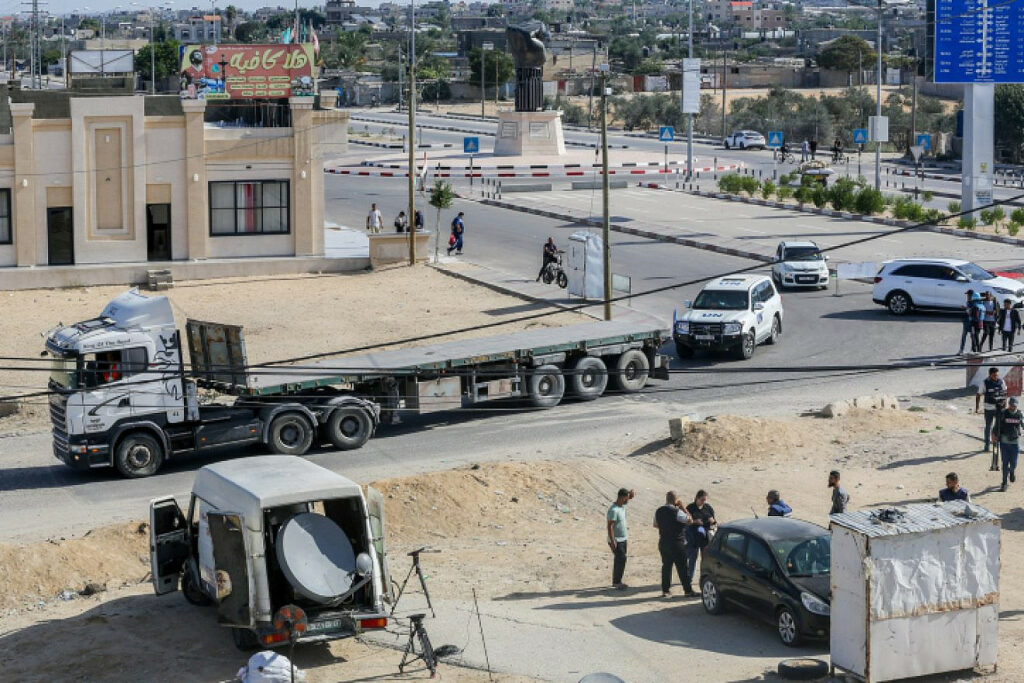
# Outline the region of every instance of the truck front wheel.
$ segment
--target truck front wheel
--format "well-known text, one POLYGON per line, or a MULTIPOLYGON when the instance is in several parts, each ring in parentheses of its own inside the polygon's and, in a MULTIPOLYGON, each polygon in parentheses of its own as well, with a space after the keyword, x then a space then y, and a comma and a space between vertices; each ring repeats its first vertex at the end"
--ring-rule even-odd
POLYGON ((367 442, 373 432, 373 421, 364 409, 353 407, 339 407, 332 411, 325 425, 325 434, 333 446, 340 450, 351 450, 358 449, 367 442))
POLYGON ((561 371, 557 366, 549 364, 538 367, 532 371, 528 379, 528 395, 533 406, 539 408, 550 408, 556 406, 562 399, 565 389, 565 380, 561 371))
POLYGON ((313 428, 306 417, 296 412, 287 412, 275 416, 270 423, 268 438, 268 445, 275 453, 286 455, 302 455, 307 452, 312 444, 313 436, 313 428))
POLYGON ((118 443, 115 453, 115 466, 122 475, 129 478, 140 478, 153 475, 160 467, 164 458, 163 448, 157 439, 143 431, 124 436, 118 443))

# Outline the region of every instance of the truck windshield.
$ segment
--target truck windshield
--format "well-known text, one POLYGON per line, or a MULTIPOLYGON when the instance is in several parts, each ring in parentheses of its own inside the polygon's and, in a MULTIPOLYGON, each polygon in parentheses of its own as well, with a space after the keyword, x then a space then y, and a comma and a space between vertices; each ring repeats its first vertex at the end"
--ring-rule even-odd
POLYGON ((818 248, 809 246, 807 247, 790 247, 785 249, 784 261, 812 261, 821 260, 822 256, 818 248))
POLYGON ((703 290, 698 295, 693 305, 693 309, 704 310, 744 310, 748 308, 748 291, 703 290))
POLYGON ((51 357, 51 367, 50 378, 52 382, 61 388, 66 389, 73 389, 77 388, 77 361, 76 357, 51 357))

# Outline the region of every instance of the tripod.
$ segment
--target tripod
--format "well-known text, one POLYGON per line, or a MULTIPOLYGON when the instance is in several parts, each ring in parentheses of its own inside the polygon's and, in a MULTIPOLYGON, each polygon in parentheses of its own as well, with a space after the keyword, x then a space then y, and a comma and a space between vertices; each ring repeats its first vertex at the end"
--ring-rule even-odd
MULTIPOLYGON (((410 552, 407 555, 413 558, 412 564, 395 597, 390 616, 394 614, 396 608, 400 598, 404 592, 405 588, 413 573, 417 575, 433 617, 436 618, 423 573, 420 564, 420 554, 425 552, 430 553, 439 553, 439 550, 432 550, 427 547, 422 547, 418 549, 410 552)), ((414 615, 412 618, 418 616, 422 619, 424 615, 414 615)))
POLYGON ((411 664, 419 659, 423 660, 433 677, 436 673, 437 664, 429 638, 423 625, 424 613, 410 615, 410 627, 409 638, 399 667, 400 673, 404 673, 404 668, 407 664, 411 664), (416 644, 418 640, 421 651, 417 652, 416 644))

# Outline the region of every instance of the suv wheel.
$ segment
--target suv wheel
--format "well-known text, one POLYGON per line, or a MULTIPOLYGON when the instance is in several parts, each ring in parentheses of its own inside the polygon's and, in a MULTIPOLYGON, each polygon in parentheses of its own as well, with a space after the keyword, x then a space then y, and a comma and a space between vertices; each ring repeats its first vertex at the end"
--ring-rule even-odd
POLYGON ((754 354, 756 345, 756 341, 753 330, 743 335, 740 343, 736 348, 736 358, 742 360, 749 360, 754 354))
POLYGON ((889 311, 894 315, 900 316, 908 314, 913 309, 913 304, 909 295, 901 290, 897 290, 888 294, 886 298, 886 305, 889 311))
POLYGON ((770 334, 767 340, 767 344, 773 345, 777 343, 782 332, 781 322, 777 314, 773 319, 770 334))

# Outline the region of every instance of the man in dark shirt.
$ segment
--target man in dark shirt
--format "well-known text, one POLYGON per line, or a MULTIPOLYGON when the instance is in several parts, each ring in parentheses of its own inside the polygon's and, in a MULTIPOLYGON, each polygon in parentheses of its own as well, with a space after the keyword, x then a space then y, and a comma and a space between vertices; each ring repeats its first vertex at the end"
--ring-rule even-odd
POLYGON ((1007 408, 998 414, 995 430, 992 436, 993 441, 998 440, 1001 458, 1002 470, 1002 478, 1001 491, 1006 491, 1008 485, 1007 481, 1015 482, 1015 470, 1017 465, 1019 450, 1019 445, 1024 417, 1018 407, 1018 401, 1017 397, 1010 397, 1007 408))
POLYGON ((969 503, 971 502, 969 492, 959 484, 959 479, 956 472, 951 472, 947 474, 945 479, 946 487, 940 490, 938 496, 940 502, 949 502, 955 500, 962 500, 969 503))
POLYGON ((655 511, 654 526, 659 530, 659 541, 658 546, 662 561, 661 584, 663 597, 670 597, 671 576, 674 565, 686 595, 692 595, 693 591, 687 583, 687 577, 685 553, 685 530, 691 521, 675 491, 668 491, 666 495, 666 503, 655 511))
POLYGON ((713 530, 717 523, 714 510, 708 501, 708 493, 704 490, 698 490, 692 503, 687 506, 686 511, 690 515, 692 522, 686 529, 687 537, 686 551, 687 567, 687 580, 685 586, 688 595, 692 594, 692 587, 698 555, 703 559, 703 550, 709 544, 713 530))
POLYGON ((549 264, 557 262, 557 256, 558 252, 557 247, 552 237, 549 237, 547 241, 543 246, 542 255, 543 260, 541 268, 535 281, 540 281, 542 277, 547 269, 549 264))

